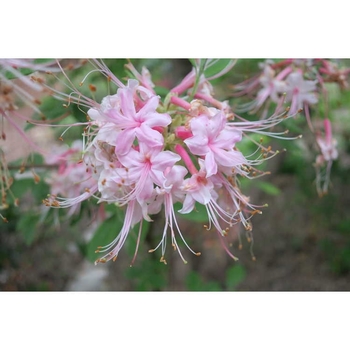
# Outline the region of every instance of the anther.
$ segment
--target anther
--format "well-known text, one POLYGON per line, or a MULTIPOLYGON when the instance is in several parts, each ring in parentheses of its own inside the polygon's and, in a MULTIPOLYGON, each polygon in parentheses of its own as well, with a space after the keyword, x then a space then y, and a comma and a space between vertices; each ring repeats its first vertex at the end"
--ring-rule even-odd
POLYGON ((36 184, 40 182, 40 178, 36 173, 34 176, 34 181, 36 184))

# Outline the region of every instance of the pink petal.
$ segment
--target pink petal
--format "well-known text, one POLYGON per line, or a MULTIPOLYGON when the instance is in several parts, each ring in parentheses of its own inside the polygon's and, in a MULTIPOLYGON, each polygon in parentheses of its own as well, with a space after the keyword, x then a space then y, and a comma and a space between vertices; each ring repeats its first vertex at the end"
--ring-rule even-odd
POLYGON ((211 150, 210 152, 208 152, 205 158, 205 163, 206 173, 207 173, 206 177, 209 177, 216 174, 218 169, 217 168, 217 164, 215 159, 214 154, 211 150))

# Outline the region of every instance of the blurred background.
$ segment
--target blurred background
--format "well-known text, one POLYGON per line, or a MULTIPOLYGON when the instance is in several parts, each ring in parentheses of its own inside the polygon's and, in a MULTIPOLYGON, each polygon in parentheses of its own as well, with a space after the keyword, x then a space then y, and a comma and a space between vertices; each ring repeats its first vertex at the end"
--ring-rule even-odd
MULTIPOLYGON (((215 233, 204 229, 205 218, 199 216, 188 220, 181 218, 180 225, 189 245, 196 251, 200 251, 202 256, 195 256, 183 249, 188 264, 184 264, 176 252, 167 248, 167 265, 160 263, 158 252, 150 254, 148 250, 154 247, 158 236, 162 231, 162 217, 156 216, 141 245, 134 265, 130 267, 135 245, 135 237, 131 234, 116 262, 94 265, 94 257, 91 253, 91 243, 99 229, 92 215, 83 215, 73 220, 67 220, 60 214, 60 225, 40 220, 40 215, 33 208, 41 203, 40 198, 45 198, 49 190, 45 184, 39 185, 28 179, 14 183, 13 192, 18 193, 26 192, 18 207, 11 206, 0 213, 8 219, 8 223, 0 222, 0 290, 5 291, 346 291, 350 290, 350 217, 348 213, 350 200, 350 91, 330 87, 329 102, 333 131, 338 143, 339 158, 333 163, 329 193, 321 198, 317 193, 315 183, 315 170, 313 164, 315 160, 314 137, 307 128, 303 118, 287 121, 285 128, 296 134, 303 133, 303 139, 291 141, 270 140, 273 149, 287 149, 267 162, 265 170, 269 170, 272 174, 247 182, 242 182, 243 192, 255 204, 268 204, 261 215, 253 216, 253 242, 248 242, 242 234, 242 249, 239 249, 238 233, 232 237, 230 250, 240 259, 235 263, 224 251, 215 233), (252 251, 257 260, 252 260, 252 251)), ((169 89, 181 80, 192 68, 188 60, 150 59, 132 61, 139 70, 143 65, 148 68, 156 85, 169 89)), ((249 59, 240 59, 230 73, 212 83, 218 99, 237 103, 233 96, 233 86, 259 72, 258 63, 265 60, 249 59)), ((127 61, 119 59, 106 61, 116 76, 125 76, 123 68, 127 61)), ((51 142, 57 136, 45 131, 41 133, 36 131, 34 137, 44 145, 51 142)), ((42 105, 44 111, 55 110, 58 116, 62 103, 52 102, 42 105)), ((26 146, 15 143, 15 138, 8 137, 6 142, 12 142, 17 155, 26 150, 26 146)), ((116 221, 108 221, 102 229, 112 231, 116 221)), ((79 130, 72 130, 69 136, 72 140, 79 137, 79 130)), ((339 60, 343 66, 350 68, 350 60, 339 60)), ((242 112, 241 116, 248 119, 253 117, 242 112)), ((78 107, 71 106, 78 115, 78 107)), ((315 113, 323 112, 321 107, 315 113)), ((81 73, 77 72, 77 82, 81 73)))

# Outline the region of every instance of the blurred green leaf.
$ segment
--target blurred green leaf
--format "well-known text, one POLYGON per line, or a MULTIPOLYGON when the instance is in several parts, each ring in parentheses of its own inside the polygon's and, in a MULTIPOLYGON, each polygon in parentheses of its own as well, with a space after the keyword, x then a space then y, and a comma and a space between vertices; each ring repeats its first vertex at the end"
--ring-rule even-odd
POLYGON ((181 203, 177 203, 173 206, 177 216, 182 218, 183 219, 191 221, 198 223, 206 223, 208 222, 208 218, 207 211, 205 206, 198 203, 196 203, 195 208, 191 213, 185 214, 181 214, 177 212, 182 208, 182 204, 181 203))
POLYGON ((222 72, 232 64, 234 60, 230 59, 215 59, 213 60, 208 60, 206 63, 204 73, 206 78, 209 79, 214 77, 222 72))
MULTIPOLYGON (((42 180, 37 183, 35 183, 34 179, 30 178, 24 179, 16 179, 11 187, 11 190, 15 197, 20 199, 24 195, 29 191, 34 198, 36 203, 41 205, 42 201, 47 195, 49 191, 49 185, 42 180)), ((13 199, 9 196, 9 203, 12 203, 13 199)))
POLYGON ((266 193, 266 194, 276 196, 280 194, 281 193, 280 189, 271 183, 263 181, 258 181, 255 183, 257 187, 266 193))
MULTIPOLYGON (((16 69, 20 74, 24 76, 29 75, 35 72, 34 71, 34 70, 27 68, 19 68, 17 69, 16 69)), ((4 75, 8 80, 17 79, 18 77, 14 74, 12 72, 6 71, 4 75)))
POLYGON ((137 291, 152 291, 163 290, 167 284, 167 277, 169 273, 169 266, 165 265, 157 260, 148 258, 143 260, 142 264, 134 265, 124 272, 127 278, 132 280, 134 284, 137 291))
MULTIPOLYGON (((125 243, 125 248, 129 256, 133 256, 135 252, 140 227, 140 223, 136 225, 129 231, 128 237, 125 243)), ((146 236, 151 226, 151 223, 145 220, 143 220, 142 224, 142 228, 141 232, 140 241, 139 245, 142 246, 146 236)))
MULTIPOLYGON (((65 103, 64 101, 56 99, 51 96, 49 96, 42 99, 40 107, 40 110, 45 117, 50 120, 56 118, 60 117, 69 111, 72 111, 73 105, 72 103, 69 107, 65 107, 62 105, 67 104, 68 106, 68 102, 65 103)), ((42 117, 37 115, 38 119, 42 117)), ((28 128, 31 125, 29 124, 28 128)))
POLYGON ((202 278, 198 273, 194 271, 190 271, 186 278, 186 285, 188 290, 191 291, 221 291, 222 289, 219 283, 214 281, 211 281, 205 282, 202 278))
POLYGON ((96 230, 94 235, 87 245, 86 250, 86 256, 89 261, 94 262, 99 256, 95 252, 98 246, 104 246, 112 242, 118 235, 123 226, 123 222, 115 215, 114 215, 102 222, 100 226, 96 230))
POLYGON ((169 92, 169 89, 159 86, 156 86, 154 89, 157 95, 162 96, 160 97, 165 98, 169 92))
POLYGON ((39 220, 39 214, 30 213, 26 213, 26 215, 20 215, 17 224, 17 231, 23 236, 24 240, 27 245, 31 245, 34 241, 37 236, 39 225, 38 226, 39 220))
POLYGON ((237 264, 228 269, 226 273, 226 281, 227 289, 230 290, 235 290, 238 285, 243 281, 246 276, 246 271, 242 265, 237 264))
POLYGON ((345 219, 341 221, 337 224, 337 230, 341 233, 347 235, 349 235, 350 233, 350 219, 345 219))

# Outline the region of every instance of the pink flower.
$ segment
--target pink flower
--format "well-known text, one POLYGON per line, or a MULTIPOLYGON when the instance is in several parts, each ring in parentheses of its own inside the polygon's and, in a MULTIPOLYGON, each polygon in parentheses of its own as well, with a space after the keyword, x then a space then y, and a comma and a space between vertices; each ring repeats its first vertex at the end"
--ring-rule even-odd
POLYGON ((297 71, 290 74, 289 75, 286 80, 286 102, 291 102, 291 105, 289 113, 293 115, 303 108, 304 104, 314 104, 318 102, 318 99, 315 93, 317 81, 310 81, 304 80, 301 71, 297 71))
POLYGON ((284 92, 286 87, 286 83, 282 79, 289 73, 290 73, 292 68, 290 67, 285 68, 282 72, 275 76, 275 72, 270 65, 266 65, 263 72, 259 79, 260 83, 263 87, 258 93, 256 100, 256 107, 259 108, 269 97, 273 102, 277 103, 280 98, 280 94, 284 92))
POLYGON ((103 121, 115 124, 117 130, 115 137, 116 152, 121 155, 126 154, 131 148, 136 137, 140 141, 145 143, 151 147, 156 147, 163 146, 164 142, 163 136, 158 129, 164 127, 171 123, 170 115, 158 113, 156 110, 159 104, 159 97, 150 92, 148 95, 146 89, 141 90, 142 95, 147 100, 142 100, 137 96, 138 84, 137 80, 129 80, 127 88, 119 88, 116 95, 106 97, 102 102, 100 109, 93 108, 88 111, 89 116, 96 121, 103 121))
POLYGON ((319 195, 322 196, 327 193, 330 180, 330 174, 333 161, 338 158, 337 143, 335 139, 333 138, 332 133, 331 123, 329 119, 324 119, 324 127, 325 133, 322 137, 319 133, 316 137, 316 140, 321 152, 321 154, 317 156, 316 161, 316 184, 317 190, 319 195))
POLYGON ((167 243, 167 236, 169 229, 170 231, 171 243, 174 249, 177 250, 182 260, 187 263, 182 254, 176 239, 177 234, 179 236, 189 250, 195 255, 199 255, 199 253, 194 252, 188 245, 183 236, 179 227, 174 209, 174 204, 177 202, 183 202, 185 194, 182 188, 183 188, 184 178, 188 171, 183 166, 175 165, 171 168, 168 167, 164 175, 166 179, 163 185, 155 189, 154 198, 150 203, 148 207, 148 213, 153 214, 157 213, 161 210, 162 204, 164 207, 165 222, 162 237, 158 245, 149 252, 153 252, 161 246, 162 254, 161 261, 166 264, 166 261, 164 257, 167 243))
POLYGON ((196 201, 197 202, 203 205, 207 205, 211 201, 213 197, 218 197, 214 191, 214 185, 211 180, 207 178, 208 176, 207 172, 205 168, 205 164, 203 160, 199 159, 200 169, 197 173, 193 174, 190 178, 186 179, 183 184, 183 190, 186 195, 182 208, 179 212, 183 214, 190 213, 194 209, 196 201))
POLYGON ((58 168, 56 172, 54 169, 46 179, 46 181, 51 187, 51 195, 48 199, 44 200, 44 204, 48 206, 55 204, 52 206, 65 207, 70 207, 68 213, 68 217, 76 213, 80 210, 80 203, 84 200, 92 196, 97 190, 97 181, 92 175, 91 169, 87 169, 85 165, 81 160, 82 143, 81 140, 74 142, 71 148, 61 147, 55 149, 56 154, 47 156, 47 164, 57 164, 58 168), (61 152, 57 153, 60 148, 61 152))
POLYGON ((317 135, 316 140, 319 147, 321 151, 321 155, 324 161, 328 162, 334 160, 338 158, 338 152, 336 147, 337 145, 337 141, 333 138, 332 134, 332 130, 331 123, 329 119, 325 119, 324 122, 324 126, 325 134, 323 138, 321 135, 317 135))
POLYGON ((164 173, 168 167, 172 167, 175 163, 181 159, 180 156, 170 151, 164 151, 158 147, 151 147, 144 143, 140 143, 139 150, 131 148, 128 153, 119 156, 119 160, 124 167, 120 173, 124 175, 127 183, 133 184, 133 189, 122 199, 128 201, 135 198, 140 201, 143 201, 152 197, 154 185, 162 186, 165 179, 164 173))
POLYGON ((221 111, 217 111, 217 113, 212 116, 204 115, 191 119, 190 125, 193 136, 185 139, 185 143, 191 152, 193 154, 205 157, 205 166, 208 178, 218 172, 218 168, 223 167, 231 169, 247 162, 243 155, 238 151, 234 150, 234 147, 237 142, 241 141, 242 133, 236 129, 226 127, 227 120, 225 114, 221 111))

